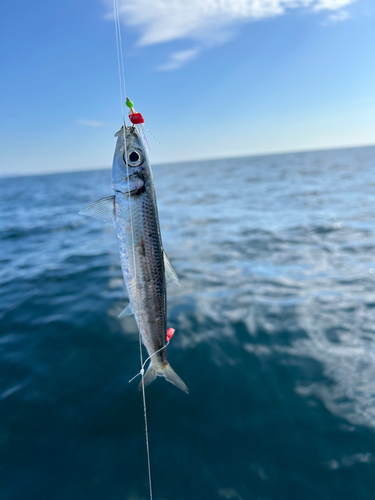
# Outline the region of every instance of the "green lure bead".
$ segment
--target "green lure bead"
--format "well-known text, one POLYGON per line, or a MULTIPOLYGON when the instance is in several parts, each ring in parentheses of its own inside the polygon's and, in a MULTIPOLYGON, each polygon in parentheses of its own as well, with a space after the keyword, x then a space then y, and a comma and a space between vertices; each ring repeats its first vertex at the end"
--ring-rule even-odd
POLYGON ((134 104, 130 99, 126 98, 126 106, 128 106, 130 108, 134 108, 134 104))

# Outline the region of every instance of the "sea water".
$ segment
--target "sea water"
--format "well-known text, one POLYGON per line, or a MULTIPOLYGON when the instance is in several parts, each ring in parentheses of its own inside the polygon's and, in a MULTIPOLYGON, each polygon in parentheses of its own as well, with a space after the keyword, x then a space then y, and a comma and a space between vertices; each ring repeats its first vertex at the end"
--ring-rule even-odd
MULTIPOLYGON (((375 492, 375 147, 184 163, 153 167, 164 246, 180 278, 181 286, 168 286, 168 326, 177 329, 167 353, 170 363, 191 390, 188 396, 160 378, 146 389, 155 500, 373 500, 375 492)), ((1 179, 0 184, 0 450, 1 500, 146 500, 148 485, 142 399, 136 383, 127 381, 140 370, 138 336, 134 317, 117 318, 127 302, 113 227, 77 214, 89 202, 111 195, 109 170, 1 179)))

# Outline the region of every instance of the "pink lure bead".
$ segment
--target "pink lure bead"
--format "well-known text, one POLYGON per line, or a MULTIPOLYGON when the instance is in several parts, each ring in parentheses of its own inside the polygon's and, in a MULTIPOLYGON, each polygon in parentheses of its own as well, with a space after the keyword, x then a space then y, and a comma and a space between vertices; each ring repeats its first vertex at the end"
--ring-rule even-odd
POLYGON ((167 330, 166 337, 167 342, 171 341, 170 340, 173 336, 175 332, 175 329, 171 328, 170 328, 167 330))

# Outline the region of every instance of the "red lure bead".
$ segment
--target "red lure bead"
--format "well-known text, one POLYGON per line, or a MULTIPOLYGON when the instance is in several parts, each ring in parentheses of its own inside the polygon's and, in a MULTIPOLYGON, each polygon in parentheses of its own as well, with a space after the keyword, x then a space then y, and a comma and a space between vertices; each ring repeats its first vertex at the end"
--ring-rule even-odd
POLYGON ((138 113, 133 113, 129 114, 129 120, 130 120, 132 124, 140 124, 144 123, 144 120, 141 114, 141 113, 136 112, 138 113))
POLYGON ((171 341, 170 340, 173 336, 175 332, 175 329, 171 328, 170 328, 167 330, 166 337, 167 342, 171 341))

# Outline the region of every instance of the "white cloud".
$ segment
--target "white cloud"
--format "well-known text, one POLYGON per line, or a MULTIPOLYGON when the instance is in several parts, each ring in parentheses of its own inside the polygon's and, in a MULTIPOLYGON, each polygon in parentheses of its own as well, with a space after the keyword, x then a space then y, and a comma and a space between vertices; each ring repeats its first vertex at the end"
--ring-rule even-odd
POLYGON ((198 55, 199 51, 198 49, 192 49, 190 50, 180 51, 171 54, 169 61, 159 66, 157 70, 163 71, 167 71, 177 69, 184 65, 188 61, 192 59, 198 55))
POLYGON ((336 11, 341 8, 347 6, 357 0, 319 0, 314 6, 314 10, 329 10, 336 11))
MULTIPOLYGON (((226 41, 231 36, 233 27, 236 23, 243 22, 285 14, 288 9, 307 8, 311 11, 337 11, 357 0, 135 0, 119 0, 120 18, 124 24, 138 28, 139 32, 137 44, 143 46, 173 41, 179 39, 192 39, 203 47, 211 46, 226 41)), ((178 59, 180 53, 171 54, 171 59, 159 68, 165 70, 180 67, 187 61, 195 57, 196 53, 192 56, 178 59)), ((187 53, 193 53, 196 49, 189 51, 183 51, 187 53)))
POLYGON ((327 19, 322 24, 323 26, 327 26, 338 22, 342 22, 350 18, 351 17, 349 13, 350 12, 348 12, 344 10, 340 10, 338 11, 333 13, 329 15, 327 19))
POLYGON ((79 125, 89 127, 100 127, 104 126, 104 123, 96 120, 78 119, 77 122, 79 125))

